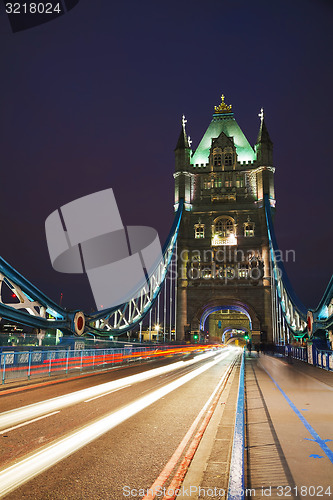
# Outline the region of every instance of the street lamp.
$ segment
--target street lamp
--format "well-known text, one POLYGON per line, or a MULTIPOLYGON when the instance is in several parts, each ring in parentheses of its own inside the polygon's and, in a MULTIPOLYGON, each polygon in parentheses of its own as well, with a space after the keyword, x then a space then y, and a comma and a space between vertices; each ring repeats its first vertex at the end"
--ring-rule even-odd
POLYGON ((159 340, 159 335, 160 325, 158 324, 157 323, 154 327, 154 328, 157 333, 156 338, 157 336, 157 343, 159 340))

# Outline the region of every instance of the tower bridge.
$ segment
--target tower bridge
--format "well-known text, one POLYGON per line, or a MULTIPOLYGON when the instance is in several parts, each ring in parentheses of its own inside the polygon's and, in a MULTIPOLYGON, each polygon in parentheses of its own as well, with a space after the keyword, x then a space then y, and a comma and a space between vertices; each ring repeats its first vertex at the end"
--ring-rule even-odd
POLYGON ((186 131, 184 118, 175 151, 175 210, 178 206, 179 200, 184 199, 184 210, 178 237, 177 322, 177 333, 179 338, 184 338, 189 332, 199 330, 203 332, 206 317, 215 311, 228 307, 248 316, 251 327, 251 337, 254 342, 289 342, 292 337, 301 338, 306 335, 306 322, 307 312, 292 290, 282 264, 277 259, 278 249, 274 234, 273 221, 276 203, 274 185, 273 145, 265 122, 263 108, 260 113, 260 126, 256 143, 252 148, 234 117, 232 106, 226 104, 223 95, 221 104, 216 106, 210 123, 196 149, 192 150, 186 131))
MULTIPOLYGON (((48 327, 81 337, 94 336, 93 349, 80 340, 81 348, 62 347, 48 351, 34 348, 26 352, 4 350, 0 354, 1 398, 0 433, 5 439, 0 439, 0 498, 14 493, 15 498, 81 498, 84 491, 91 497, 117 499, 133 496, 151 500, 164 494, 164 500, 187 497, 240 499, 250 496, 264 498, 332 496, 332 417, 333 409, 332 388, 333 354, 327 340, 332 342, 333 316, 333 277, 316 309, 307 310, 296 295, 288 279, 277 243, 273 224, 275 208, 273 148, 262 110, 257 143, 251 147, 223 96, 221 104, 215 107, 212 119, 197 148, 192 151, 184 116, 175 152, 175 217, 169 236, 157 260, 132 287, 125 303, 90 313, 80 310, 68 310, 56 303, 0 258, 0 316, 12 322, 38 329, 40 338, 48 327), (159 343, 127 343, 122 349, 98 347, 95 337, 119 336, 137 327, 145 340, 164 339, 159 343), (260 342, 270 352, 277 356, 259 355, 260 342), (247 343, 249 350, 240 349, 247 343)), ((59 222, 62 245, 54 238, 56 253, 78 257, 85 252, 76 245, 69 246, 70 237, 59 222)), ((92 215, 87 211, 89 227, 94 227, 92 215)), ((112 259, 109 263, 103 254, 103 266, 117 263, 112 259)), ((141 253, 140 241, 135 248, 141 253)))
MULTIPOLYGON (((148 318, 151 331, 154 307, 158 323, 164 323, 159 329, 162 339, 181 341, 189 340, 193 332, 198 332, 202 340, 206 339, 205 322, 209 315, 228 309, 240 313, 248 320, 250 335, 253 342, 273 342, 277 344, 287 344, 307 338, 332 336, 333 314, 333 277, 330 282, 318 306, 308 311, 295 294, 286 274, 274 232, 275 195, 274 182, 273 145, 266 124, 263 110, 259 113, 260 123, 256 144, 252 147, 237 122, 232 109, 222 96, 221 104, 215 106, 211 121, 196 149, 192 149, 192 142, 187 134, 184 116, 175 150, 175 218, 161 258, 143 285, 133 291, 133 297, 118 306, 90 313, 78 310, 70 311, 56 303, 0 258, 0 316, 14 323, 44 330, 51 328, 78 335, 117 336, 136 328, 142 329, 142 323, 148 318)), ((220 341, 223 333, 215 333, 210 340, 220 341)))

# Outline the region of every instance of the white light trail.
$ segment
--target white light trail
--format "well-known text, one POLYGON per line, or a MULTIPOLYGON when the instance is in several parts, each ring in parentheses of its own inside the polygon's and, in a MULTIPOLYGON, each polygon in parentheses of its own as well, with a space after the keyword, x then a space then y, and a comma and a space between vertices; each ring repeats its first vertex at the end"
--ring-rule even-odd
POLYGON ((209 362, 189 373, 141 398, 117 411, 113 412, 91 424, 85 426, 79 430, 64 437, 47 446, 17 463, 1 471, 0 472, 0 497, 4 496, 41 473, 85 446, 155 402, 164 396, 175 390, 212 367, 228 356, 229 352, 223 352, 216 359, 209 362))
POLYGON ((21 407, 17 409, 7 411, 0 414, 0 429, 2 429, 40 416, 53 411, 60 410, 66 407, 82 402, 86 400, 113 390, 122 388, 126 386, 153 378, 158 376, 198 362, 206 358, 217 355, 215 351, 211 351, 198 355, 193 359, 186 361, 180 361, 167 366, 145 371, 141 373, 116 380, 64 395, 49 399, 44 401, 21 407))

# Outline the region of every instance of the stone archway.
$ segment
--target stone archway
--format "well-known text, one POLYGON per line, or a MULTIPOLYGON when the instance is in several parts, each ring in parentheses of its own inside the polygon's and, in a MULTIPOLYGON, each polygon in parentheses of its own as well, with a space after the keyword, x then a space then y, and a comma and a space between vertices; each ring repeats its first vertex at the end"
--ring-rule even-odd
POLYGON ((250 330, 260 335, 261 325, 261 321, 253 307, 249 304, 243 301, 237 299, 224 297, 222 298, 217 298, 209 301, 205 304, 197 309, 192 319, 191 324, 192 330, 198 330, 202 331, 206 320, 210 314, 216 311, 227 309, 237 311, 243 313, 248 317, 250 324, 250 330))
POLYGON ((242 330, 242 333, 232 334, 232 331, 235 329, 231 327, 227 327, 223 329, 222 336, 222 342, 225 343, 229 340, 233 338, 236 339, 244 339, 244 342, 245 342, 244 336, 247 335, 250 337, 251 333, 248 329, 242 326, 240 327, 235 326, 235 328, 238 332, 242 330))

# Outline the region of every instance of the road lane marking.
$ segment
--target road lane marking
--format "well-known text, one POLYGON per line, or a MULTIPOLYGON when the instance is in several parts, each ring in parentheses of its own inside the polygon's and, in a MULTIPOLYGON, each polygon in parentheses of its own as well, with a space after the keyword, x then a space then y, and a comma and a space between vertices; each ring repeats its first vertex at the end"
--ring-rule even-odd
POLYGON ((69 456, 144 409, 148 407, 160 399, 214 366, 229 355, 229 350, 219 355, 212 361, 207 360, 206 364, 198 368, 174 381, 135 401, 117 411, 111 413, 104 417, 97 420, 93 423, 85 426, 79 430, 53 442, 49 445, 23 459, 9 467, 0 471, 0 497, 3 497, 26 482, 69 456))
POLYGON ((329 459, 333 464, 333 453, 330 449, 326 444, 326 440, 321 439, 320 437, 314 429, 297 408, 294 404, 275 380, 261 363, 260 364, 261 366, 284 397, 292 409, 312 436, 314 441, 318 444, 329 459))
MULTIPOLYGON (((212 352, 211 351, 199 355, 192 360, 184 361, 180 361, 167 366, 144 371, 144 372, 126 377, 113 381, 101 384, 47 400, 4 412, 0 414, 0 430, 5 428, 12 424, 17 424, 56 410, 60 410, 64 408, 84 401, 90 398, 118 388, 122 388, 126 385, 137 383, 156 377, 163 373, 169 373, 183 367, 191 365, 213 356, 216 356, 216 351, 212 352)), ((223 349, 224 352, 228 353, 229 349, 227 350, 223 349)))
POLYGON ((0 430, 0 435, 1 435, 16 429, 27 425, 45 418, 49 417, 58 413, 60 413, 60 409, 59 411, 55 411, 51 413, 34 419, 20 424, 6 429, 1 431, 0 430))
POLYGON ((117 389, 112 390, 103 394, 96 396, 93 397, 84 401, 86 403, 96 399, 110 394, 131 386, 131 384, 129 384, 117 389))

